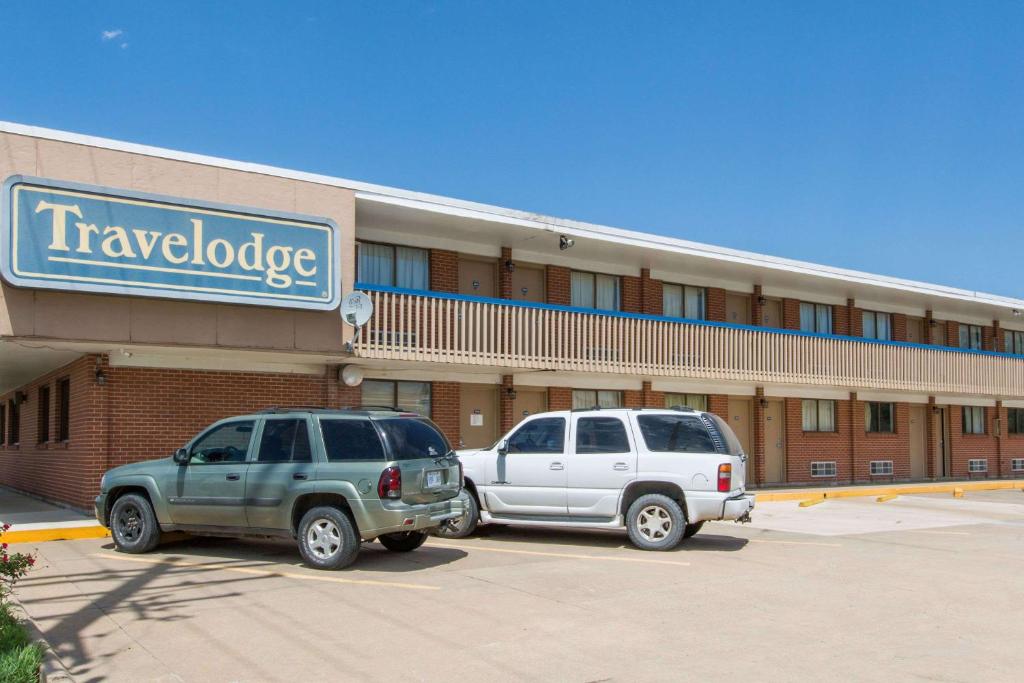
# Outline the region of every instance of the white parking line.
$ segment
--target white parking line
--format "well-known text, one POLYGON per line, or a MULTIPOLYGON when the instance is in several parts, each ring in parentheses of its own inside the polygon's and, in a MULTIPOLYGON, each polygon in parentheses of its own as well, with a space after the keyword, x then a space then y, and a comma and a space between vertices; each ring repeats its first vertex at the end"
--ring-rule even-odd
POLYGON ((769 543, 795 545, 804 545, 824 547, 842 547, 842 544, 814 542, 778 540, 754 539, 750 539, 750 542, 757 543, 769 543))
POLYGON ((496 548, 473 544, 465 545, 434 541, 428 546, 452 548, 470 551, 479 551, 536 556, 599 561, 626 562, 678 566, 690 566, 691 563, 683 561, 650 559, 638 557, 620 557, 605 555, 596 555, 535 551, 506 548, 496 548))

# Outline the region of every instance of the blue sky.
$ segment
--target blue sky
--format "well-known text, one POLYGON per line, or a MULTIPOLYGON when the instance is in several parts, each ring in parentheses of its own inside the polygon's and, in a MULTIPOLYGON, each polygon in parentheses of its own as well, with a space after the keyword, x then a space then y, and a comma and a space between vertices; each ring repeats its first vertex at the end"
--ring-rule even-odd
POLYGON ((415 2, 31 3, 0 0, 6 62, 0 73, 0 119, 312 171, 862 270, 1024 297, 1024 4, 994 2, 557 2, 415 2))

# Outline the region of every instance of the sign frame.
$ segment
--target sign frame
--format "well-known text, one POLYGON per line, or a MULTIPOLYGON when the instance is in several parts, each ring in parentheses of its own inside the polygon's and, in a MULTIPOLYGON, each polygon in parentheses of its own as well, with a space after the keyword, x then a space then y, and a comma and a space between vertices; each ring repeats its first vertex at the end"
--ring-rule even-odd
POLYGON ((0 199, 0 277, 12 286, 38 289, 192 301, 292 309, 329 311, 338 309, 341 301, 341 234, 337 223, 331 218, 145 192, 18 174, 5 178, 0 199), (77 281, 58 275, 50 278, 14 273, 14 213, 17 209, 12 194, 18 184, 30 185, 43 191, 49 190, 75 192, 97 195, 96 200, 150 205, 167 210, 223 215, 236 219, 276 224, 305 224, 328 232, 329 253, 325 260, 329 268, 327 297, 293 298, 261 292, 199 291, 181 285, 173 286, 142 282, 124 284, 77 281))

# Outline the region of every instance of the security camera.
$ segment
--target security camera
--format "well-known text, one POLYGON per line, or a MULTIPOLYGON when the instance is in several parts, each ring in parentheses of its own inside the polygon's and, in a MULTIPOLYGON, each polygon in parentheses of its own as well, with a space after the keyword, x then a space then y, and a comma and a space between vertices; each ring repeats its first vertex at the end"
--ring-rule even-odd
POLYGON ((564 251, 574 246, 574 239, 568 237, 562 234, 559 238, 559 246, 560 250, 564 251))

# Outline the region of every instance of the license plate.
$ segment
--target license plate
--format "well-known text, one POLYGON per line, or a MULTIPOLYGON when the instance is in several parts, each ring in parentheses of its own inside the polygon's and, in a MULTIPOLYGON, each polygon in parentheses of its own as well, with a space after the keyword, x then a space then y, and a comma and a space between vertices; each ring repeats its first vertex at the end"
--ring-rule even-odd
POLYGON ((426 487, 431 488, 441 486, 443 483, 443 473, 440 471, 428 471, 426 477, 426 487))

